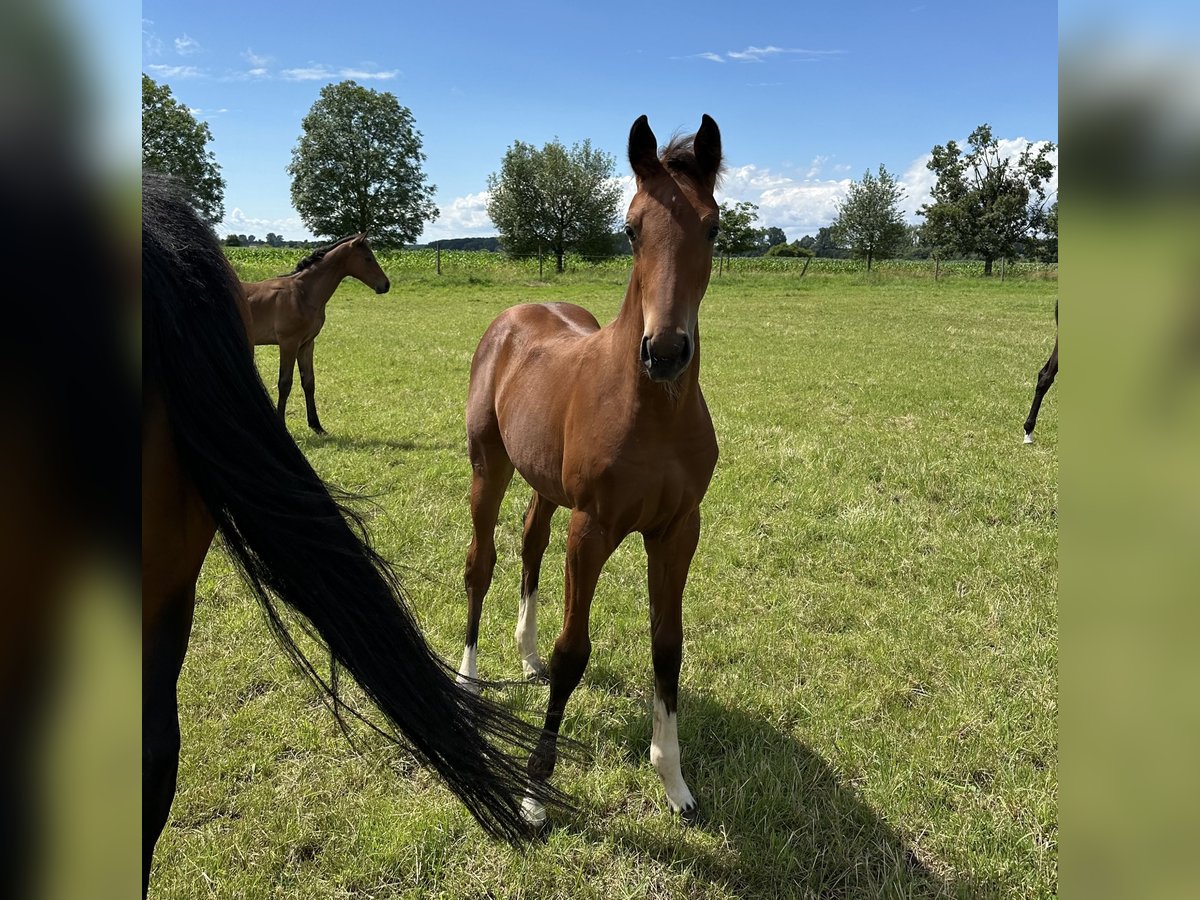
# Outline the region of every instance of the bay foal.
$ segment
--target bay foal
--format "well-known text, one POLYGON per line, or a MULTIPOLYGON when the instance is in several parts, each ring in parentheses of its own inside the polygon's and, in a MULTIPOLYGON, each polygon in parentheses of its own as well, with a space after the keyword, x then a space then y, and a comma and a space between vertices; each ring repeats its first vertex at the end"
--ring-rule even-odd
MULTIPOLYGON (((700 532, 700 509, 719 451, 700 383, 699 307, 709 282, 719 211, 712 194, 722 166, 721 138, 716 123, 706 114, 696 135, 673 140, 662 153, 644 115, 631 126, 627 153, 638 184, 624 226, 633 248, 634 263, 624 302, 617 317, 602 329, 589 311, 567 303, 525 304, 503 312, 486 331, 473 358, 467 409, 468 450, 473 472, 470 501, 473 529, 465 570, 468 618, 460 681, 477 678, 476 655, 480 616, 496 558, 494 531, 501 502, 515 468, 534 490, 525 518, 520 608, 516 638, 525 674, 537 677, 545 672, 536 650, 537 585, 553 512, 559 506, 571 509, 567 544, 564 623, 548 665, 550 692, 544 733, 528 764, 533 784, 544 784, 555 768, 557 736, 569 697, 581 679, 590 656, 589 611, 601 568, 625 536, 641 532, 648 557, 651 645, 655 683, 651 760, 663 781, 671 810, 691 816, 697 805, 681 773, 676 708, 682 649, 682 595, 700 532)), ((527 796, 523 807, 530 824, 541 825, 547 817, 541 802, 527 796)))
POLYGON ((306 256, 290 274, 243 285, 252 320, 251 335, 253 345, 278 345, 280 350, 277 414, 283 419, 293 380, 293 373, 298 364, 305 398, 308 425, 315 433, 324 434, 316 409, 313 361, 314 343, 325 322, 325 308, 337 287, 345 277, 355 277, 379 294, 387 293, 391 284, 374 255, 364 233, 343 238, 306 256))

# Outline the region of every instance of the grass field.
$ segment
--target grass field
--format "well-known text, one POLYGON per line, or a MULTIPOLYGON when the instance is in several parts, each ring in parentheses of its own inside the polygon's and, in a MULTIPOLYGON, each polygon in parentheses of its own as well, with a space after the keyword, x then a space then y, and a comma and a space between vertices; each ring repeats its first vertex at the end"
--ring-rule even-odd
MULTIPOLYGON (((714 280, 702 308, 703 384, 721 444, 721 459, 703 510, 704 528, 685 598, 685 650, 679 711, 684 774, 702 806, 702 821, 690 829, 671 817, 649 758, 651 683, 644 556, 639 540, 628 539, 604 569, 593 607, 593 660, 567 711, 563 732, 584 745, 584 759, 560 764, 555 780, 580 800, 583 811, 525 853, 489 841, 434 778, 366 733, 355 751, 269 638, 258 609, 221 552, 209 554, 181 689, 183 748, 179 792, 156 858, 154 898, 492 897, 496 898, 1050 896, 1057 892, 1057 392, 1048 395, 1034 446, 1021 446, 1021 430, 1035 375, 1052 345, 1055 280, 984 280, 742 273, 714 280)), ((347 282, 335 297, 316 349, 317 397, 328 438, 307 432, 297 378, 288 425, 323 477, 374 497, 369 513, 375 541, 397 563, 429 640, 449 660, 458 661, 465 613, 461 574, 469 534, 463 406, 471 353, 488 322, 506 306, 528 300, 570 299, 609 319, 623 296, 623 274, 601 270, 539 284, 500 272, 466 276, 398 275, 386 297, 347 282)), ((514 678, 520 671, 512 635, 517 602, 521 518, 529 491, 517 478, 501 511, 496 579, 484 611, 479 663, 483 677, 514 678)), ((541 653, 547 658, 561 612, 565 514, 559 513, 542 578, 541 653)), ((547 688, 521 685, 495 693, 539 723, 547 688)), ((259 348, 258 361, 273 395, 277 358, 274 348, 259 348)))

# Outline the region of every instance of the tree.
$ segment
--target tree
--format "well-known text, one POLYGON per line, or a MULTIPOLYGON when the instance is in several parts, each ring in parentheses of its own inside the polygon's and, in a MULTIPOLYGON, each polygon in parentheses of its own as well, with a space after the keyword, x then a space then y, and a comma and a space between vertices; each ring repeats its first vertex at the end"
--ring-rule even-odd
POLYGON ((302 123, 302 130, 286 171, 292 176, 291 199, 303 222, 314 234, 334 238, 359 232, 368 233, 377 246, 397 246, 414 241, 439 212, 432 200, 436 187, 425 182, 421 133, 415 129, 413 115, 393 94, 365 88, 350 80, 324 86, 302 123))
POLYGON ((938 176, 933 191, 934 202, 922 206, 918 213, 926 218, 926 235, 938 256, 946 253, 977 254, 984 259, 984 274, 991 276, 994 259, 1011 257, 1028 237, 1039 211, 1045 203, 1048 182, 1055 168, 1048 156, 1056 147, 1048 141, 1035 151, 1031 144, 1017 157, 1001 158, 999 140, 993 136, 990 126, 985 123, 969 134, 967 153, 954 141, 934 147, 927 167, 938 176))
POLYGON ((236 247, 242 246, 237 234, 226 234, 224 242, 225 246, 236 247))
POLYGON ((821 258, 829 258, 844 259, 849 257, 849 251, 840 245, 831 225, 820 229, 810 248, 814 251, 815 256, 821 258))
POLYGON ((207 146, 213 139, 208 123, 197 121, 189 109, 176 101, 168 85, 159 83, 142 73, 142 168, 174 176, 186 188, 198 213, 211 224, 216 224, 225 216, 223 203, 225 183, 214 154, 207 146))
POLYGON ((766 257, 804 258, 814 256, 814 252, 810 249, 802 246, 800 240, 789 243, 783 243, 772 245, 765 255, 766 257))
POLYGON ((720 204, 719 222, 720 226, 715 245, 716 251, 720 254, 722 261, 728 256, 749 253, 758 247, 759 231, 753 226, 757 219, 757 205, 745 201, 736 203, 732 208, 726 203, 720 204))
POLYGON ((851 183, 847 194, 838 205, 838 215, 832 227, 836 242, 849 248, 855 257, 866 258, 867 272, 871 270, 873 259, 894 255, 905 236, 905 224, 898 205, 905 193, 884 166, 880 165, 877 178, 867 169, 861 181, 851 183))
POLYGON ((771 227, 757 229, 757 241, 756 252, 760 254, 768 254, 773 247, 787 244, 787 238, 785 232, 781 229, 772 225, 771 227))
POLYGON ((540 149, 518 140, 505 152, 499 173, 489 174, 487 212, 499 231, 503 248, 510 254, 534 253, 545 247, 556 257, 556 272, 562 273, 565 253, 570 249, 603 251, 611 246, 610 236, 616 224, 621 191, 615 179, 615 157, 592 147, 589 139, 575 144, 569 150, 556 138, 540 149))
POLYGON ((1045 262, 1058 262, 1058 199, 1045 212, 1039 209, 1031 212, 1031 227, 1035 234, 1034 253, 1039 260, 1045 262))

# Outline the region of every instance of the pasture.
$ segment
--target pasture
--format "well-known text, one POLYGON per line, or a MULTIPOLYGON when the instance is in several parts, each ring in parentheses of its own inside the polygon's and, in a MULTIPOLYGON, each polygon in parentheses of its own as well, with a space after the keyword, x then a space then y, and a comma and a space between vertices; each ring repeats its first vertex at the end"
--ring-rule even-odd
MULTIPOLYGON (((560 760, 554 782, 577 797, 582 811, 524 852, 488 840, 450 794, 404 755, 359 728, 356 751, 270 639, 259 610, 221 551, 211 552, 201 579, 194 632, 179 687, 183 744, 178 795, 156 855, 151 897, 490 897, 494 898, 1048 896, 1057 892, 1057 392, 1048 397, 1032 447, 1020 443, 1035 376, 1053 342, 1056 281, 810 273, 801 280, 786 272, 736 272, 714 279, 701 309, 703 385, 722 449, 684 602, 685 638, 679 717, 684 772, 701 805, 701 822, 688 828, 668 814, 661 782, 649 763, 651 677, 643 548, 630 538, 605 566, 592 610, 592 661, 567 710, 562 733, 583 745, 579 758, 560 760)), ((568 299, 610 320, 624 295, 623 268, 585 268, 544 284, 506 267, 442 276, 405 272, 394 258, 380 256, 393 287, 385 296, 347 280, 332 301, 314 356, 325 438, 308 432, 301 404, 292 403, 288 426, 323 478, 372 497, 365 506, 377 547, 397 566, 430 642, 453 666, 461 653, 465 610, 462 571, 469 530, 463 406, 472 351, 491 318, 517 301, 568 299)), ((500 516, 496 577, 484 611, 478 659, 482 678, 513 679, 521 672, 512 635, 517 606, 521 523, 529 490, 515 480, 500 516)), ((547 658, 561 617, 565 514, 559 511, 542 573, 539 648, 547 658)), ((517 683, 494 693, 540 722, 548 688, 517 683)), ((246 280, 286 271, 278 253, 231 255, 246 280)), ((258 365, 274 398, 278 350, 262 346, 258 365)))

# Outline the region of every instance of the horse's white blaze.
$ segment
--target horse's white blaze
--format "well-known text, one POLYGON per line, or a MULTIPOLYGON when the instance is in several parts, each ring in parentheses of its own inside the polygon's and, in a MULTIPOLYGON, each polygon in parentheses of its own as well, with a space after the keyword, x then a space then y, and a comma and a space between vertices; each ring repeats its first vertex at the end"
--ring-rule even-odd
POLYGON ((663 781, 670 807, 675 813, 684 812, 694 808, 696 802, 681 773, 676 713, 667 713, 665 705, 655 693, 653 707, 653 729, 650 756, 652 764, 663 781))
POLYGON ((531 796, 524 796, 521 807, 521 816, 530 826, 539 827, 547 820, 547 814, 543 805, 531 796))
POLYGON ((537 650, 537 627, 536 618, 538 598, 538 592, 534 591, 528 596, 521 597, 516 627, 514 634, 521 660, 523 673, 526 677, 543 674, 545 670, 537 650))
POLYGON ((476 655, 477 648, 473 646, 466 646, 463 655, 458 672, 457 682, 466 686, 469 690, 478 691, 478 685, 472 681, 478 678, 476 655))

